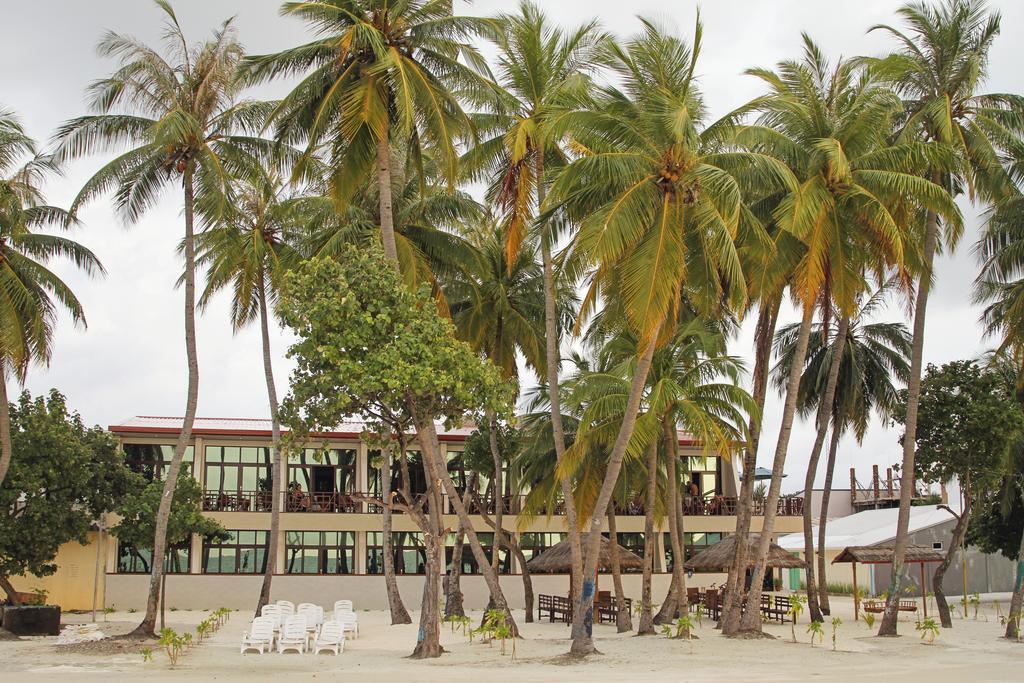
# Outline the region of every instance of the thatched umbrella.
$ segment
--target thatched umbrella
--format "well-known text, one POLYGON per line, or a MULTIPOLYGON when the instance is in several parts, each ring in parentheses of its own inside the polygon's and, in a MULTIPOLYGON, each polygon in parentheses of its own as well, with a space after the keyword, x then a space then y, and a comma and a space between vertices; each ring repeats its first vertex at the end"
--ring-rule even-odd
MULTIPOLYGON (((736 549, 736 535, 731 535, 696 555, 683 566, 687 569, 720 571, 729 569, 732 565, 736 549)), ((769 549, 767 566, 774 568, 801 568, 805 566, 804 561, 772 542, 769 549)), ((760 534, 749 534, 747 538, 747 562, 748 568, 753 567, 757 557, 757 546, 760 538, 760 534)))
MULTIPOLYGON (((568 538, 546 550, 541 554, 531 559, 527 565, 531 572, 570 572, 572 568, 572 552, 568 538)), ((620 545, 618 551, 621 569, 635 569, 642 568, 644 562, 640 557, 620 545)), ((611 551, 612 545, 609 539, 601 536, 598 570, 611 570, 611 551)), ((586 548, 588 533, 580 534, 581 545, 586 548)))

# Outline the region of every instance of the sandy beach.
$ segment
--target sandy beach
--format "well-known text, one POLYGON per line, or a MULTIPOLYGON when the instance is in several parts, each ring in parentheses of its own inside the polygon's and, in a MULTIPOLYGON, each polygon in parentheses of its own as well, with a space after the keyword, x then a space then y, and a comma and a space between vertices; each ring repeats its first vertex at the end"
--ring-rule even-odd
MULTIPOLYGON (((361 637, 348 641, 343 655, 239 654, 237 644, 252 614, 235 612, 219 633, 183 655, 176 669, 170 669, 165 655, 154 647, 154 661, 144 662, 138 644, 115 640, 86 645, 56 646, 54 637, 0 641, 1 680, 31 681, 175 679, 238 681, 261 678, 296 680, 351 676, 413 681, 467 680, 476 677, 539 681, 685 680, 690 681, 779 681, 822 678, 830 680, 1020 681, 1024 676, 1024 645, 1005 641, 992 601, 984 600, 978 620, 955 618, 953 630, 943 631, 933 645, 922 644, 911 617, 901 624, 901 638, 877 639, 862 622, 854 623, 851 600, 838 598, 833 613, 845 622, 838 629, 838 651, 831 650, 829 623, 824 644, 809 645, 806 614, 796 626, 797 644, 791 642, 791 626, 766 625, 774 639, 737 641, 721 637, 705 619, 693 642, 615 633, 614 626, 596 626, 595 638, 602 655, 567 664, 561 656, 568 648, 568 627, 545 622, 524 624, 522 612, 516 614, 524 637, 517 644, 517 660, 501 655, 498 643, 488 646, 444 627, 442 641, 448 653, 436 660, 414 661, 406 657, 414 645, 416 625, 390 626, 386 612, 360 612, 361 637)), ((139 614, 113 613, 99 623, 106 634, 125 633, 138 622, 139 614)), ((168 612, 168 625, 179 629, 190 628, 207 616, 199 611, 168 612)), ((88 620, 88 615, 66 615, 65 623, 88 620)))

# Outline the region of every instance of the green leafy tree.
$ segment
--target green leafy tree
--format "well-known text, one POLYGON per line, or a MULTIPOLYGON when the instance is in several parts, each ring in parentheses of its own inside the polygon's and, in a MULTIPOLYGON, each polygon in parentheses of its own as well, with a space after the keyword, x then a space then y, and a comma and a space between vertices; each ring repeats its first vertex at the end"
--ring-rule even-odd
POLYGON ((47 176, 60 169, 53 158, 41 155, 13 112, 0 108, 0 485, 4 479, 10 465, 12 451, 10 418, 6 383, 9 375, 23 381, 31 363, 47 364, 50 360, 53 331, 59 308, 67 310, 75 324, 85 327, 85 316, 81 304, 66 283, 47 266, 56 257, 66 258, 87 275, 103 274, 103 267, 92 252, 76 242, 64 237, 39 233, 40 228, 66 226, 69 217, 64 210, 46 203, 41 187, 47 176))
MULTIPOLYGON (((209 39, 190 46, 168 1, 155 0, 166 17, 163 53, 132 37, 108 32, 96 47, 100 56, 116 59, 120 66, 109 76, 92 83, 88 91, 91 108, 97 113, 70 120, 58 129, 58 159, 71 159, 95 153, 122 152, 88 180, 69 209, 74 216, 86 203, 112 191, 116 208, 126 222, 134 225, 155 204, 166 187, 181 186, 184 206, 184 335, 188 373, 184 418, 167 474, 165 492, 153 539, 156 555, 161 556, 166 546, 164 538, 170 501, 191 434, 197 406, 199 374, 195 327, 195 222, 197 210, 208 225, 217 222, 230 204, 230 180, 253 165, 253 157, 272 166, 272 144, 244 133, 261 127, 269 110, 267 104, 239 99, 238 68, 244 53, 231 20, 224 22, 209 39)), ((138 629, 140 635, 155 636, 156 609, 163 565, 154 562, 146 613, 138 629)))
POLYGON ((24 574, 51 575, 58 569, 53 562, 61 545, 71 542, 85 543, 93 521, 104 512, 115 508, 123 498, 142 486, 142 480, 125 466, 115 438, 98 427, 87 428, 77 413, 69 412, 64 396, 52 389, 46 397, 32 397, 25 391, 16 403, 11 404, 12 441, 13 456, 9 474, 0 487, 0 586, 17 605, 18 599, 8 577, 24 574))
MULTIPOLYGON (((1005 197, 1013 191, 1010 179, 1000 162, 1000 147, 1020 136, 1024 100, 1020 96, 1000 93, 983 94, 980 90, 988 72, 989 52, 1000 30, 1000 13, 988 11, 984 0, 944 0, 935 3, 909 2, 896 11, 904 27, 884 25, 873 27, 892 37, 897 47, 893 54, 881 60, 873 60, 872 69, 888 80, 904 100, 904 116, 898 139, 907 142, 938 142, 953 151, 956 163, 952 168, 932 164, 923 175, 955 194, 966 192, 969 198, 989 202, 1005 197)), ((937 250, 955 248, 962 231, 961 223, 947 220, 931 207, 925 214, 914 312, 912 360, 908 386, 908 406, 903 447, 901 493, 889 597, 878 634, 892 636, 897 635, 899 582, 903 577, 909 525, 916 438, 916 424, 922 374, 926 310, 932 282, 934 258, 937 250)))
POLYGON ((306 142, 308 156, 326 153, 330 170, 330 194, 343 209, 375 168, 382 245, 388 260, 398 263, 392 191, 392 147, 396 142, 418 157, 427 148, 441 169, 440 175, 450 184, 456 181, 458 158, 455 142, 471 128, 454 91, 488 87, 479 73, 487 68, 469 38, 489 28, 485 19, 452 15, 452 0, 323 0, 316 2, 285 2, 280 13, 304 20, 318 37, 309 43, 274 54, 247 57, 244 69, 249 82, 256 83, 282 77, 301 77, 301 81, 275 108, 270 115, 278 140, 292 144, 306 142))
MULTIPOLYGON (((193 535, 202 536, 212 541, 224 541, 231 537, 220 523, 202 513, 203 490, 192 476, 179 477, 174 491, 170 515, 167 520, 166 543, 169 548, 190 541, 193 535)), ((120 542, 137 550, 152 550, 157 520, 164 491, 164 482, 155 479, 132 495, 125 496, 114 509, 121 520, 109 530, 120 542)), ((166 605, 166 573, 161 571, 161 629, 164 628, 163 609, 166 605)), ((157 555, 151 552, 152 564, 166 564, 166 552, 164 562, 156 562, 157 555)))
MULTIPOLYGON (((918 480, 944 483, 956 477, 962 487, 964 506, 960 513, 944 560, 937 565, 932 581, 942 627, 952 628, 950 610, 944 594, 943 577, 963 542, 974 510, 974 502, 999 485, 1002 464, 1008 451, 1024 432, 1024 413, 1013 395, 1013 388, 1000 373, 985 368, 973 361, 956 361, 940 366, 929 365, 921 384, 917 418, 915 458, 915 475, 918 480)), ((894 415, 896 422, 905 425, 907 394, 905 390, 900 395, 894 415)))
POLYGON ((499 581, 476 535, 465 506, 440 454, 435 418, 457 423, 490 411, 502 417, 511 410, 511 393, 494 366, 478 356, 467 344, 456 340, 451 322, 439 315, 425 288, 414 294, 402 285, 400 277, 380 251, 350 248, 341 260, 313 259, 287 278, 281 301, 281 317, 299 338, 288 353, 297 362, 281 412, 298 439, 305 433, 330 427, 350 415, 363 415, 382 423, 378 431, 385 434, 385 425, 414 423, 429 484, 427 510, 430 518, 425 567, 427 572, 422 603, 420 628, 414 657, 440 656, 438 603, 441 566, 440 555, 445 536, 441 516, 440 483, 466 531, 472 551, 487 584, 497 610, 509 611, 499 581))

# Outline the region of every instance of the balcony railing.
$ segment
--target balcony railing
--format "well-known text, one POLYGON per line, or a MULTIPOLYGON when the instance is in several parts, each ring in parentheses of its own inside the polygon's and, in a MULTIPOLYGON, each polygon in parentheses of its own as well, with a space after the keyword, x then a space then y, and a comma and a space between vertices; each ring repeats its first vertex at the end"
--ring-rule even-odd
MULTIPOLYGON (((380 506, 364 501, 373 496, 357 493, 299 493, 291 492, 285 495, 284 512, 381 513, 380 506)), ((204 493, 203 509, 209 511, 244 511, 269 512, 271 508, 271 491, 211 492, 204 493)), ((685 496, 681 503, 684 516, 734 516, 737 512, 737 498, 728 496, 700 497, 685 496)), ((795 496, 779 498, 776 510, 777 516, 799 516, 803 514, 804 498, 795 496)), ((523 511, 526 495, 516 495, 504 496, 501 502, 503 514, 519 514, 523 511)), ((495 500, 485 499, 481 501, 469 501, 468 512, 474 515, 483 513, 494 515, 497 506, 495 500)), ((632 502, 626 505, 615 505, 616 513, 621 516, 641 516, 645 515, 642 503, 632 502)), ((753 516, 763 516, 765 512, 764 500, 754 500, 753 516)), ((445 513, 455 515, 455 508, 451 500, 445 500, 445 513)), ((565 512, 560 503, 551 514, 561 516, 565 512)))

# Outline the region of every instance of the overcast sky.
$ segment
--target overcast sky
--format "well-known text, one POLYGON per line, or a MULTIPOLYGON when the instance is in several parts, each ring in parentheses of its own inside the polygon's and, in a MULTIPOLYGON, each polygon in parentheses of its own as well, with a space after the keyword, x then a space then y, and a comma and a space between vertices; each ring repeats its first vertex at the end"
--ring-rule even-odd
MULTIPOLYGON (((88 281, 63 264, 55 265, 84 302, 89 330, 76 329, 63 322, 58 326, 52 366, 32 369, 27 387, 35 393, 57 386, 88 422, 109 425, 134 414, 179 415, 183 412, 186 378, 182 321, 182 292, 173 287, 182 265, 174 249, 183 232, 180 193, 170 192, 136 227, 124 227, 105 201, 97 201, 83 212, 84 226, 73 235, 96 252, 108 270, 107 278, 88 281)), ((17 110, 32 136, 46 142, 62 120, 85 113, 83 91, 90 81, 110 73, 113 64, 96 56, 93 48, 105 29, 131 34, 153 45, 159 40, 162 14, 152 4, 138 0, 38 0, 26 3, 5 3, 0 34, 0 61, 5 64, 0 106, 17 110)), ((760 94, 758 81, 742 74, 747 67, 772 67, 778 60, 799 56, 801 31, 807 31, 830 57, 883 53, 890 45, 881 34, 865 34, 872 24, 895 21, 896 1, 822 2, 811 0, 717 0, 703 5, 704 46, 698 72, 713 117, 720 115, 760 94)), ((198 320, 200 372, 199 414, 203 416, 260 417, 268 413, 256 328, 232 334, 226 296, 209 307, 198 320)), ((934 363, 979 355, 988 345, 977 322, 979 311, 969 299, 977 267, 971 250, 979 229, 978 211, 967 206, 968 228, 957 254, 940 259, 928 317, 924 359, 934 363)), ((252 53, 275 51, 310 39, 300 21, 278 17, 278 0, 179 0, 173 4, 191 42, 205 37, 215 25, 234 14, 243 44, 252 53)), ((637 28, 636 14, 653 17, 689 36, 697 8, 694 2, 562 0, 542 3, 552 18, 568 27, 597 16, 606 28, 624 37, 637 28)), ((1024 2, 1002 0, 989 3, 1003 13, 1003 32, 992 52, 988 91, 1024 92, 1024 72, 1020 69, 1024 2)), ((851 440, 841 443, 836 485, 845 484, 849 467, 857 466, 864 482, 875 462, 884 467, 899 460, 898 431, 878 424, 860 447, 851 440)), ((103 161, 96 157, 76 164, 48 185, 49 201, 66 207, 86 179, 103 161)), ((814 434, 811 425, 797 425, 788 451, 786 492, 802 488, 805 465, 814 434)), ((759 464, 770 467, 781 411, 781 400, 772 394, 767 405, 759 464)), ((458 11, 483 15, 514 10, 517 3, 507 0, 480 0, 471 4, 458 2, 458 11)), ((272 336, 279 394, 287 387, 286 336, 280 330, 272 336)), ((750 320, 731 349, 752 361, 750 320)), ((897 320, 906 314, 898 303, 878 317, 897 320)), ((282 86, 271 86, 253 94, 265 97, 281 96, 282 86)), ((790 310, 782 323, 797 319, 790 310)))

